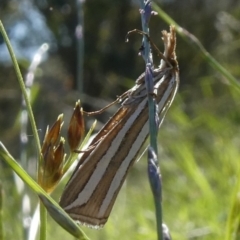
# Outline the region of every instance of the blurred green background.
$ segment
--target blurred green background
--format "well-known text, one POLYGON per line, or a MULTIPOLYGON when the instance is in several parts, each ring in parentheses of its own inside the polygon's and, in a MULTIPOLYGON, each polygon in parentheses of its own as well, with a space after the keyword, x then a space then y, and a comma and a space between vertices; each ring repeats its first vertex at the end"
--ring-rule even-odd
MULTIPOLYGON (((84 109, 88 111, 98 110, 134 85, 134 81, 144 70, 144 61, 138 55, 138 50, 141 45, 141 37, 133 34, 127 44, 124 40, 127 32, 136 28, 141 29, 138 1, 120 0, 116 1, 108 0, 69 1, 55 0, 0 0, 0 17, 8 33, 24 77, 31 79, 27 74, 34 56, 43 43, 49 50, 43 54, 41 63, 34 72, 34 82, 31 89, 33 109, 40 135, 42 139, 47 125, 51 125, 60 113, 64 113, 65 128, 66 127, 76 100, 80 98, 84 109)), ((159 157, 163 183, 163 219, 168 226, 173 238, 178 240, 189 239, 227 239, 226 234, 230 227, 234 233, 231 239, 239 239, 239 190, 240 132, 239 128, 240 116, 239 106, 240 92, 231 86, 227 80, 204 60, 199 52, 177 35, 177 53, 180 69, 180 87, 176 98, 159 132, 159 157)), ((154 1, 180 25, 196 36, 213 57, 238 79, 240 75, 240 2, 235 0, 220 1, 206 0, 199 1, 181 0, 154 1)), ((114 207, 113 211, 106 226, 100 231, 85 229, 91 239, 156 239, 154 205, 147 177, 146 156, 132 168, 114 207)), ((30 125, 27 129, 27 143, 26 156, 22 157, 23 147, 20 140, 20 130, 21 94, 5 43, 0 35, 0 139, 31 175, 35 177, 36 167, 36 154, 30 125)), ((0 180, 3 185, 3 214, 5 239, 27 239, 22 226, 27 229, 33 212, 37 203, 37 198, 28 188, 23 191, 29 197, 30 203, 22 202, 22 194, 10 168, 0 160, 0 180), (23 217, 22 204, 29 207, 29 218, 23 217)), ((161 31, 170 27, 158 16, 153 16, 150 23, 151 38, 162 51, 161 31)), ((74 239, 62 229, 49 217, 48 232, 48 239, 74 239)), ((96 117, 98 121, 97 131, 119 106, 115 106, 96 117)), ((53 195, 55 199, 59 198, 64 185, 60 184, 53 195)), ((88 117, 85 124, 89 127, 95 118, 88 117)), ((160 61, 156 56, 154 60, 156 67, 160 61)), ((63 129, 64 136, 67 129, 63 129)))

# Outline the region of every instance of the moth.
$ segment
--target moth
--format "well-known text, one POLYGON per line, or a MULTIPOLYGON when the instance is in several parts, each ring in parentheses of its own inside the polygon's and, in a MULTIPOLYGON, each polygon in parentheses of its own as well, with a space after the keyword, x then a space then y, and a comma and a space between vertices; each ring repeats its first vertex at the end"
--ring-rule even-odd
MULTIPOLYGON (((65 188, 60 200, 60 206, 74 219, 85 225, 96 228, 101 227, 106 223, 118 194, 130 169, 134 163, 141 149, 149 134, 148 109, 148 93, 145 86, 144 81, 145 74, 142 74, 137 80, 135 86, 123 94, 120 98, 122 98, 122 103, 120 107, 117 111, 97 134, 90 144, 91 151, 84 152, 80 159, 78 164, 65 188)), ((159 67, 153 70, 154 82, 154 94, 157 105, 160 126, 176 94, 179 83, 179 70, 175 52, 176 42, 175 30, 172 26, 169 33, 163 30, 164 56, 159 67)))

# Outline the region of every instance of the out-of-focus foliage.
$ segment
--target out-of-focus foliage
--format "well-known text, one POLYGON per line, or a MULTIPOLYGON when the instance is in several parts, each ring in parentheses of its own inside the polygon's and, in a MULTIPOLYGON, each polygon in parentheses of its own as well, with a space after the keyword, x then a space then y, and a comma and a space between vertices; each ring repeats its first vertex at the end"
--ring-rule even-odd
MULTIPOLYGON (((77 13, 79 9, 76 1, 42 0, 1 0, 0 5, 0 17, 7 30, 24 76, 36 50, 44 43, 49 44, 50 50, 35 74, 35 83, 39 88, 33 107, 40 134, 43 135, 47 125, 52 123, 56 116, 63 112, 67 122, 76 99, 81 98, 85 110, 99 109, 133 85, 135 80, 144 70, 144 62, 138 55, 138 50, 141 45, 141 37, 137 35, 130 36, 129 44, 124 41, 126 33, 130 30, 141 27, 138 1, 120 0, 90 0, 83 2, 84 22, 78 22, 77 13), (84 38, 84 60, 83 79, 77 79, 78 62, 77 49, 77 37, 82 23, 84 38), (77 81, 83 81, 82 96, 76 88, 77 81)), ((230 210, 232 197, 238 174, 240 154, 239 126, 240 118, 239 93, 233 89, 221 75, 213 70, 191 46, 178 37, 177 54, 180 67, 180 88, 177 98, 169 112, 160 131, 160 154, 163 182, 164 217, 175 239, 223 239, 228 214, 230 210)), ((218 0, 188 1, 166 0, 156 2, 180 25, 196 36, 210 53, 236 77, 240 77, 240 2, 236 0, 218 0)), ((91 239, 155 239, 156 235, 152 200, 147 180, 146 163, 143 159, 131 172, 127 189, 122 191, 106 229, 93 233, 94 230, 88 230, 91 239)), ((0 36, 0 125, 1 139, 15 156, 20 156, 18 115, 21 107, 21 94, 3 41, 0 36)), ((5 197, 6 235, 12 237, 21 236, 21 221, 16 209, 20 209, 20 201, 13 185, 4 180, 5 197), (16 216, 14 224, 19 226, 14 235, 11 230, 12 215, 16 216)), ((169 28, 158 16, 151 18, 150 26, 151 38, 162 50, 161 31, 169 28)), ((60 228, 50 221, 49 233, 52 238, 61 238, 62 230, 52 231, 60 228)), ((0 166, 4 171, 4 177, 11 182, 11 174, 0 160, 0 166)), ((111 114, 107 113, 97 117, 104 123, 111 114)), ((29 157, 34 156, 34 144, 30 144, 29 157)), ((159 64, 159 59, 155 58, 155 64, 159 64)))

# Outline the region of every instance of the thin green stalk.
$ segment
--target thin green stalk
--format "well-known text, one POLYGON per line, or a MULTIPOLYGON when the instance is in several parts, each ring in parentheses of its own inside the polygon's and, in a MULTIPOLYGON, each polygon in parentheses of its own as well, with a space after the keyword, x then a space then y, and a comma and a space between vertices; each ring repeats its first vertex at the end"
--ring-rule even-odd
POLYGON ((155 213, 156 217, 156 223, 157 227, 158 239, 160 240, 164 240, 163 236, 162 227, 162 206, 161 201, 154 196, 155 213))
POLYGON ((155 212, 157 225, 157 229, 158 239, 164 239, 163 235, 162 220, 162 185, 160 172, 160 168, 159 168, 157 156, 155 152, 151 146, 148 149, 148 171, 150 186, 153 194, 155 207, 155 212))
POLYGON ((40 202, 40 220, 41 218, 40 225, 40 240, 46 240, 46 236, 47 220, 47 212, 45 206, 44 207, 43 203, 40 202))
MULTIPOLYGON (((157 143, 158 127, 156 123, 155 116, 156 113, 155 100, 152 95, 153 94, 148 94, 148 104, 149 124, 150 146, 151 147, 152 147, 156 155, 156 161, 157 163, 157 158, 158 150, 157 143)), ((153 77, 151 73, 151 70, 153 66, 151 49, 150 44, 146 36, 144 34, 143 38, 143 42, 144 52, 145 56, 143 56, 146 64, 145 84, 148 92, 151 93, 153 92, 153 77)), ((156 187, 154 183, 153 185, 150 179, 150 184, 152 189, 154 200, 155 206, 156 220, 158 240, 163 240, 162 223, 162 206, 161 197, 156 196, 154 187, 156 187)), ((142 30, 149 36, 150 34, 148 25, 150 18, 149 12, 148 11, 148 15, 147 12, 141 14, 142 30)), ((147 11, 151 10, 151 7, 149 2, 145 0, 141 0, 140 4, 142 11, 143 9, 147 11), (149 5, 148 9, 146 6, 149 4, 149 5)), ((160 192, 160 196, 161 196, 161 189, 160 187, 160 192)), ((147 161, 150 161, 149 157, 147 161)), ((160 177, 159 180, 161 181, 160 177)))
MULTIPOLYGON (((0 30, 1 32, 8 49, 9 53, 11 57, 16 74, 26 105, 27 110, 29 118, 32 128, 34 139, 36 144, 37 154, 39 161, 41 161, 41 147, 39 138, 35 121, 33 113, 28 95, 22 75, 20 70, 13 50, 9 39, 3 25, 1 21, 0 22, 0 30)), ((44 229, 46 233, 46 225, 45 228, 46 222, 46 218, 44 217, 47 213, 43 214, 43 209, 40 213, 40 218, 41 226, 40 233, 42 237, 39 239, 44 240, 46 239, 46 234, 47 233, 43 234, 44 229)), ((38 165, 37 174, 38 176, 39 170, 39 163, 38 165)))
MULTIPOLYGON (((28 174, 17 162, 11 155, 2 143, 0 141, 0 158, 2 158, 11 168, 36 194, 40 197, 45 206, 52 217, 56 221, 65 229, 74 236, 77 237, 82 240, 89 240, 89 239, 86 235, 78 226, 68 215, 43 189, 31 178, 28 174)), ((42 210, 42 213, 43 219, 45 214, 42 210)))
POLYGON ((196 37, 185 29, 180 26, 168 15, 155 3, 153 1, 152 6, 153 8, 164 21, 171 25, 175 25, 177 33, 186 41, 189 43, 198 50, 199 50, 203 58, 211 65, 213 69, 221 73, 239 92, 240 90, 240 84, 234 76, 225 68, 214 58, 213 58, 196 37))
POLYGON ((39 138, 35 121, 31 106, 28 96, 25 86, 24 81, 22 77, 21 72, 18 65, 17 60, 15 56, 14 52, 11 46, 11 44, 4 27, 1 21, 0 22, 0 31, 3 37, 6 44, 13 63, 14 68, 16 73, 19 84, 26 103, 27 111, 28 111, 29 119, 31 123, 33 134, 36 145, 38 157, 40 160, 41 152, 41 147, 39 138))
MULTIPOLYGON (((155 120, 155 102, 152 94, 148 94, 148 99, 149 119, 149 129, 150 141, 150 145, 154 150, 157 155, 158 150, 157 145, 157 135, 158 129, 155 120)), ((144 57, 146 65, 146 69, 148 64, 152 67, 152 56, 151 51, 150 44, 146 36, 143 36, 143 43, 145 56, 144 57)), ((148 36, 150 36, 148 25, 144 19, 144 15, 142 14, 141 13, 142 26, 143 32, 147 33, 148 36)), ((145 4, 144 0, 142 0, 141 3, 141 9, 144 9, 145 5, 145 4)), ((149 92, 153 92, 153 89, 147 89, 149 92)), ((145 82, 147 82, 147 78, 146 80, 145 78, 145 82)), ((145 77, 146 78, 147 77, 147 73, 145 77)), ((149 81, 153 81, 152 79, 149 81)))
MULTIPOLYGON (((226 227, 226 231, 225 240, 228 240, 239 239, 238 233, 240 224, 240 201, 239 197, 240 183, 240 178, 238 178, 235 189, 233 193, 233 199, 232 197, 231 207, 229 211, 226 227)), ((236 175, 239 176, 239 175, 240 174, 236 175)))
MULTIPOLYGON (((153 148, 157 155, 158 150, 157 147, 157 134, 158 130, 155 122, 155 103, 152 95, 150 94, 148 94, 148 99, 149 119, 149 128, 150 140, 150 144, 153 148)), ((143 36, 143 43, 145 56, 144 57, 145 62, 147 68, 147 64, 150 64, 150 67, 152 67, 152 56, 151 51, 150 44, 146 36, 143 36)), ((143 32, 147 33, 148 36, 150 36, 149 28, 144 18, 144 14, 141 14, 141 16, 142 28, 143 32)), ((144 9, 145 5, 145 1, 143 0, 141 2, 141 9, 144 9)), ((153 93, 153 89, 146 89, 150 92, 151 90, 153 93)))

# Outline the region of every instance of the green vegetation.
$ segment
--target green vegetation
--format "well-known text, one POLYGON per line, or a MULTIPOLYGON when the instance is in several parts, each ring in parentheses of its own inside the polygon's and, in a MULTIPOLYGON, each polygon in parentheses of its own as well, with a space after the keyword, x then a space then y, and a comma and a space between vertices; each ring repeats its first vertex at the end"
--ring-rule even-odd
MULTIPOLYGON (((212 67, 212 62, 208 62, 190 43, 184 41, 179 34, 178 39, 177 52, 180 69, 180 89, 159 132, 159 158, 163 184, 163 220, 168 225, 173 239, 210 240, 236 240, 240 239, 240 202, 239 198, 240 182, 240 130, 239 126, 240 118, 239 102, 240 96, 237 86, 212 67)), ((54 34, 61 55, 49 54, 49 58, 39 66, 35 73, 36 80, 35 86, 40 88, 32 104, 40 136, 44 134, 47 125, 51 124, 61 112, 65 112, 65 118, 71 118, 69 112, 74 106, 74 102, 80 97, 85 108, 101 108, 105 103, 98 105, 98 99, 113 99, 134 84, 130 78, 135 78, 144 68, 143 61, 135 58, 140 38, 132 36, 128 45, 124 43, 125 34, 140 23, 137 7, 128 3, 116 5, 106 0, 94 4, 89 1, 84 5, 85 21, 85 41, 84 92, 83 97, 74 91, 76 75, 76 60, 74 56, 75 44, 61 45, 63 36, 58 27, 66 21, 65 29, 73 41, 73 32, 76 22, 70 21, 74 15, 73 9, 69 15, 61 15, 59 9, 63 9, 63 5, 56 3, 52 5, 54 11, 50 12, 46 8, 36 5, 47 20, 47 24, 54 34), (118 20, 119 12, 123 12, 122 22, 118 20), (94 96, 94 101, 88 96, 94 96)), ((240 6, 232 1, 224 5, 218 4, 209 10, 208 4, 200 6, 185 0, 179 3, 174 2, 161 5, 162 9, 173 17, 175 21, 197 37, 203 46, 235 77, 240 77, 239 58, 240 43, 238 39, 240 26, 240 6), (185 12, 192 12, 191 16, 185 12)), ((147 176, 146 155, 132 169, 119 195, 111 215, 105 227, 100 231, 81 227, 91 240, 126 239, 156 239, 154 204, 147 176)), ((2 190, 0 197, 0 237, 3 231, 4 239, 27 239, 22 226, 27 229, 28 222, 22 222, 27 211, 31 217, 36 207, 38 198, 29 188, 25 187, 24 194, 20 193, 10 168, 0 158, 0 182, 2 190), (27 196, 31 204, 26 200, 22 201, 23 195, 27 196), (32 209, 26 210, 30 204, 32 209)), ((2 95, 0 101, 1 141, 5 144, 13 156, 20 158, 20 145, 18 141, 19 127, 19 118, 21 93, 17 85, 16 76, 12 68, 1 63, 0 68, 0 80, 2 95)), ((36 151, 31 130, 28 130, 29 143, 26 152, 27 163, 20 161, 20 165, 35 179, 36 151)), ((48 216, 47 231, 47 239, 74 239, 48 216)), ((161 51, 160 31, 169 27, 158 17, 154 17, 150 29, 153 40, 161 51)), ((16 5, 9 6, 6 2, 0 11, 7 10, 5 14, 1 14, 3 23, 16 5)), ((62 182, 51 197, 58 200, 64 185, 62 182)), ((18 59, 23 73, 27 72, 26 60, 18 59)), ((103 116, 104 123, 111 112, 103 116)), ((87 118, 87 122, 94 120, 87 118)))

